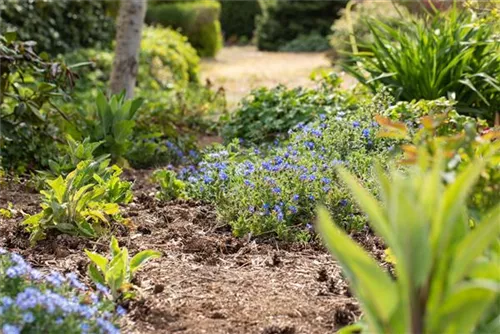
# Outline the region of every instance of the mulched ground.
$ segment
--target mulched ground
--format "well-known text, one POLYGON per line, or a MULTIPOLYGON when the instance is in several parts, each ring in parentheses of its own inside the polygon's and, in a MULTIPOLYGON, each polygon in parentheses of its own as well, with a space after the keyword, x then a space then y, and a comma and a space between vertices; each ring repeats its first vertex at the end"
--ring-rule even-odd
MULTIPOLYGON (((115 231, 122 246, 127 246, 131 254, 146 249, 154 249, 163 252, 162 258, 149 263, 138 275, 136 283, 142 291, 140 300, 127 305, 129 314, 123 321, 123 333, 257 333, 262 334, 331 333, 337 329, 356 320, 360 314, 357 302, 350 294, 339 267, 321 245, 311 244, 282 243, 272 239, 239 239, 232 236, 229 229, 218 221, 213 206, 191 201, 160 202, 154 198, 155 188, 148 181, 149 171, 132 171, 125 176, 134 181, 134 202, 122 209, 131 222, 132 230, 119 228, 115 231)), ((6 208, 9 201, 14 204, 14 218, 0 218, 0 246, 19 253, 35 266, 44 269, 56 269, 62 272, 75 271, 87 282, 86 273, 87 259, 83 252, 85 248, 108 254, 108 243, 106 239, 94 241, 62 235, 50 237, 33 247, 29 246, 28 237, 18 225, 24 214, 38 212, 38 195, 17 182, 8 182, 0 187, 0 208, 6 208)), ((354 236, 380 260, 384 251, 381 243, 367 232, 354 236)))

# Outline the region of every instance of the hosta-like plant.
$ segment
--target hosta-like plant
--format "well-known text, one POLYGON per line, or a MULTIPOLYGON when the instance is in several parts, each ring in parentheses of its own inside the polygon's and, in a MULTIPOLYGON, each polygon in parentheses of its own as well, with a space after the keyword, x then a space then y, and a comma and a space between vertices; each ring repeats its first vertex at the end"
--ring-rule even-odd
POLYGON ((43 238, 49 230, 58 230, 59 232, 90 237, 96 237, 101 234, 109 222, 109 218, 114 217, 120 220, 118 203, 128 203, 132 198, 131 183, 120 180, 121 169, 116 166, 108 167, 109 160, 97 161, 88 160, 80 162, 75 170, 70 173, 64 178, 60 176, 53 180, 46 180, 48 189, 40 192, 42 196, 41 203, 42 211, 35 215, 28 217, 23 223, 31 234, 30 241, 35 242, 43 238))
POLYGON ((443 183, 444 159, 437 159, 431 163, 425 159, 405 173, 393 171, 389 177, 379 170, 378 175, 381 192, 381 203, 359 184, 355 178, 341 168, 339 173, 370 220, 371 226, 390 248, 395 261, 394 267, 395 279, 382 269, 375 260, 333 223, 325 209, 320 209, 317 227, 331 252, 341 264, 354 292, 361 304, 364 314, 364 325, 356 325, 343 329, 345 333, 362 330, 372 333, 470 333, 488 313, 499 294, 500 283, 499 253, 493 252, 492 244, 498 245, 500 233, 500 205, 496 205, 482 220, 471 229, 467 212, 467 199, 486 162, 487 157, 476 159, 457 175, 456 179, 450 184, 443 183))
POLYGON ((91 261, 88 267, 88 273, 91 279, 97 284, 108 287, 112 295, 115 300, 119 298, 129 299, 134 297, 132 281, 136 272, 149 260, 160 257, 162 253, 151 250, 146 250, 138 253, 130 259, 127 248, 120 248, 117 239, 112 236, 110 244, 110 249, 111 257, 109 259, 97 253, 84 250, 91 261))

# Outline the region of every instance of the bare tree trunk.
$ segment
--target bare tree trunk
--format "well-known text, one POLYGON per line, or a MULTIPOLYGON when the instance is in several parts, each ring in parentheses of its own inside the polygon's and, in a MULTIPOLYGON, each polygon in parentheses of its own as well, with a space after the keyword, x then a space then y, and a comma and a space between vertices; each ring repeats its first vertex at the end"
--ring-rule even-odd
POLYGON ((111 75, 110 88, 111 93, 116 94, 125 89, 127 98, 132 98, 134 94, 134 89, 138 68, 138 58, 140 47, 142 31, 147 5, 147 0, 121 0, 117 24, 116 44, 114 61, 111 75))

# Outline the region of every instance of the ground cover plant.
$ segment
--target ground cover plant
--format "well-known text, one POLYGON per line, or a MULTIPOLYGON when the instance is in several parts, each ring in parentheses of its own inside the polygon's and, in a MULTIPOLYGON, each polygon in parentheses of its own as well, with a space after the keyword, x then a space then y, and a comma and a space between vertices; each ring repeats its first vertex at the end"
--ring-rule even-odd
POLYGON ((124 313, 124 309, 118 308, 115 312, 115 306, 109 298, 109 293, 103 289, 99 292, 90 292, 74 273, 63 275, 55 271, 46 274, 34 268, 19 255, 0 248, 0 328, 4 334, 43 332, 58 333, 119 333, 118 320, 124 313))
POLYGON ((242 100, 236 111, 232 114, 223 129, 223 135, 226 140, 238 138, 251 143, 260 143, 286 136, 288 131, 300 123, 309 123, 320 115, 328 115, 348 111, 355 108, 358 101, 351 92, 341 88, 342 80, 336 73, 321 74, 321 76, 317 81, 317 89, 299 87, 290 89, 283 85, 270 89, 264 87, 254 90, 242 100))

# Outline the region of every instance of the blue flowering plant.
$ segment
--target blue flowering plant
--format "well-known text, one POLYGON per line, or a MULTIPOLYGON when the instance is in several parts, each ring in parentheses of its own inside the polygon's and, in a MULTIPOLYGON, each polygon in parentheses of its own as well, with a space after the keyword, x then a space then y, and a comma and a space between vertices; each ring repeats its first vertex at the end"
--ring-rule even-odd
POLYGON ((121 170, 117 165, 109 166, 109 160, 86 160, 78 163, 77 168, 65 177, 60 176, 52 180, 45 180, 49 189, 40 191, 42 198, 42 211, 29 217, 23 221, 27 231, 31 233, 30 239, 32 243, 44 238, 49 230, 54 230, 64 233, 94 238, 103 233, 109 223, 110 217, 121 222, 119 203, 127 203, 132 200, 131 183, 120 179, 121 170))
POLYGON ((373 184, 371 167, 375 160, 386 160, 391 154, 387 140, 376 136, 378 125, 373 120, 372 108, 367 107, 352 111, 339 111, 328 116, 320 116, 316 122, 309 124, 300 124, 289 132, 290 139, 271 148, 264 155, 257 149, 249 149, 241 148, 237 141, 209 152, 198 166, 188 166, 179 172, 179 177, 187 182, 186 193, 191 197, 215 203, 220 217, 231 225, 235 234, 241 236, 249 233, 253 235, 274 234, 283 239, 309 240, 311 224, 315 216, 315 208, 318 203, 323 203, 342 226, 348 229, 361 228, 365 223, 365 217, 354 204, 335 172, 335 167, 340 165, 345 167, 361 179, 366 186, 377 192, 373 184))
POLYGON ((124 310, 120 307, 116 308, 106 290, 95 292, 89 291, 74 273, 63 275, 55 271, 46 274, 34 269, 19 255, 0 248, 0 331, 4 334, 35 333, 120 333, 117 323, 120 315, 124 315, 124 310))
POLYGON ((133 286, 132 281, 136 272, 146 264, 150 260, 161 257, 161 253, 153 250, 145 250, 138 253, 130 259, 127 247, 120 248, 116 238, 112 236, 110 244, 110 251, 111 255, 109 259, 97 253, 85 250, 85 252, 91 261, 88 267, 88 274, 98 287, 108 287, 114 300, 123 300, 135 298, 135 291, 137 288, 133 286))

